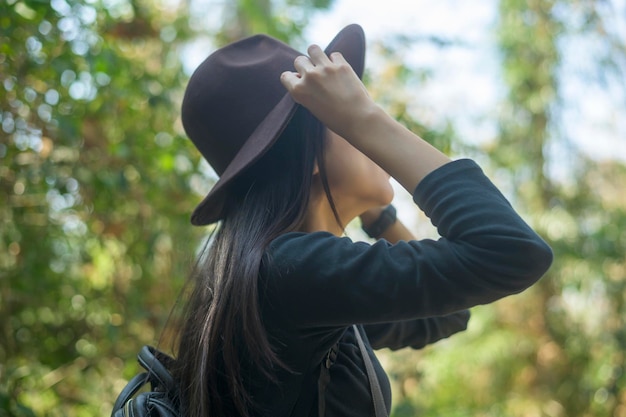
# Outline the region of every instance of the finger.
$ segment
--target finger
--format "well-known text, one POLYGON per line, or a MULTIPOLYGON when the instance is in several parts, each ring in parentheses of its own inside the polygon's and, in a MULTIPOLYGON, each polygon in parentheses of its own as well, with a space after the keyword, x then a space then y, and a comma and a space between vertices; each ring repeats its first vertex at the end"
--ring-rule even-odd
POLYGON ((294 62, 294 66, 297 72, 301 74, 302 74, 313 69, 314 65, 308 57, 304 56, 299 56, 295 58, 294 62))
POLYGON ((281 82, 286 89, 290 92, 292 91, 295 85, 300 79, 300 74, 294 72, 288 71, 286 71, 281 74, 280 79, 281 82))
POLYGON ((322 65, 330 63, 330 61, 328 57, 322 49, 318 45, 314 44, 309 47, 307 51, 313 64, 316 65, 322 65))
POLYGON ((345 58, 342 53, 338 52, 332 52, 329 57, 330 60, 334 63, 341 64, 345 64, 343 63, 349 64, 345 58))

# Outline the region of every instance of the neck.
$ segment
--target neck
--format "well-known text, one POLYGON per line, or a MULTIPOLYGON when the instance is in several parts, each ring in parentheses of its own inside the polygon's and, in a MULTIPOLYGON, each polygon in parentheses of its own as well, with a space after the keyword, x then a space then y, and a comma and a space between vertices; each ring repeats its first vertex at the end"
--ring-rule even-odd
MULTIPOLYGON (((300 228, 299 229, 305 232, 326 231, 338 236, 343 236, 345 223, 339 224, 328 199, 324 191, 319 189, 318 187, 314 187, 310 197, 306 215, 300 228)), ((341 220, 345 218, 353 218, 344 215, 340 208, 336 207, 341 220)))

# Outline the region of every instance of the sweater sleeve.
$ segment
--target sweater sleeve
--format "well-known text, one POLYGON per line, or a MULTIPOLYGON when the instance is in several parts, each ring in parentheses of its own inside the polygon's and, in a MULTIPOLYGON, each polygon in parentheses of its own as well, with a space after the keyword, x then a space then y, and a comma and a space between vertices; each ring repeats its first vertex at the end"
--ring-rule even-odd
POLYGON ((466 330, 470 315, 469 310, 465 310, 445 316, 439 317, 431 317, 400 321, 389 323, 371 324, 364 326, 370 342, 374 349, 388 348, 394 350, 409 347, 415 349, 419 349, 460 332, 466 330))
POLYGON ((381 239, 372 245, 323 232, 307 233, 286 233, 272 242, 261 271, 269 304, 274 312, 298 327, 344 326, 356 323, 371 324, 447 315, 480 304, 488 303, 508 295, 520 292, 534 283, 546 272, 552 261, 552 250, 520 217, 472 160, 460 160, 448 164, 436 170, 421 181, 414 193, 414 201, 430 218, 441 236, 439 240, 402 241, 393 245, 381 239))

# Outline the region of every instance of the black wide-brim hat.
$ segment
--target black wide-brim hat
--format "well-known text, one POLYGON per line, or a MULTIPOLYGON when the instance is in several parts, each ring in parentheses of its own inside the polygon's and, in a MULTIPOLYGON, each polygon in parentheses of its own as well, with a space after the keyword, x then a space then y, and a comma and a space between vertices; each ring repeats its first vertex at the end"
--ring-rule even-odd
MULTIPOLYGON (((281 41, 265 35, 256 35, 228 45, 212 53, 192 74, 186 89, 182 105, 182 123, 187 134, 218 175, 219 179, 204 199, 194 210, 191 220, 192 225, 207 225, 220 220, 224 215, 224 199, 235 178, 260 158, 276 141, 292 118, 298 105, 292 98, 280 81, 280 75, 285 71, 295 71, 294 59, 302 54, 281 41)), ((340 52, 361 78, 364 69, 365 39, 364 32, 360 26, 353 24, 340 31, 325 49, 325 53, 340 52)))

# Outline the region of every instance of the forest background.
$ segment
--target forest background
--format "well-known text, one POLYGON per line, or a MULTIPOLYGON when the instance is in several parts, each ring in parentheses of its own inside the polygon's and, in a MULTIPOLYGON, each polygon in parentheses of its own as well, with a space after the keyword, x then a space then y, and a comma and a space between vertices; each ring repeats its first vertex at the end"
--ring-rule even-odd
MULTIPOLYGON (((0 9, 0 417, 109 415, 115 396, 138 369, 134 358, 142 344, 170 345, 163 328, 207 229, 190 227, 189 214, 215 179, 180 129, 179 106, 188 72, 183 57, 201 54, 247 34, 266 32, 305 50, 308 25, 317 16, 332 12, 335 0, 1 0, 0 9)), ((626 417, 626 165, 624 161, 626 106, 626 44, 623 25, 626 16, 616 2, 597 0, 494 0, 496 18, 488 31, 497 56, 498 77, 493 79, 501 103, 474 121, 491 120, 493 128, 477 140, 466 124, 440 112, 420 91, 437 90, 437 75, 445 66, 413 66, 407 56, 421 48, 438 51, 461 50, 471 54, 474 46, 464 38, 447 39, 434 34, 395 33, 369 39, 367 85, 379 103, 417 133, 455 157, 475 157, 526 218, 555 249, 555 263, 546 277, 526 293, 474 309, 469 331, 420 351, 381 352, 384 364, 393 380, 395 417, 423 416, 626 417), (577 101, 567 98, 571 79, 614 101, 599 103, 586 96, 577 101), (606 116, 581 140, 575 127, 587 117, 590 106, 606 116), (585 151, 600 143, 599 136, 605 137, 601 157, 585 151)), ((427 220, 414 213, 419 234, 428 235, 427 220)), ((362 2, 374 14, 380 3, 362 2)), ((358 224, 352 225, 348 233, 359 239, 358 224)), ((317 41, 327 43, 338 28, 317 41)))

